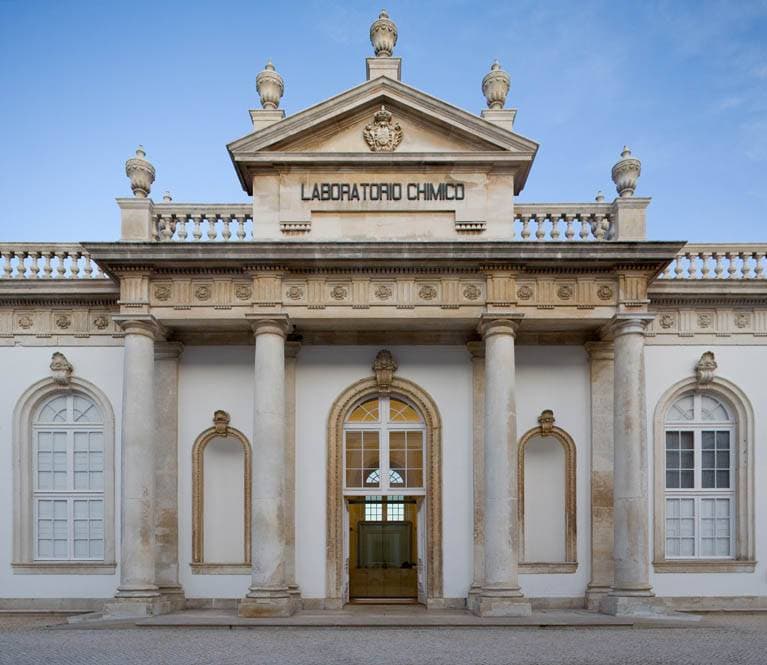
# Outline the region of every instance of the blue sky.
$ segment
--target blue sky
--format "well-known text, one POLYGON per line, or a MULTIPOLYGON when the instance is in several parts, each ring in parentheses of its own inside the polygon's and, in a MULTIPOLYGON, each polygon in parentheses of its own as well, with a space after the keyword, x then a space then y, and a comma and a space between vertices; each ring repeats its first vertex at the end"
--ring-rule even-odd
MULTIPOLYGON (((707 1, 571 1, 523 0, 483 3, 474 1, 388 2, 384 4, 400 29, 396 55, 403 57, 403 81, 476 114, 485 106, 479 83, 496 56, 513 78, 508 104, 519 109, 515 129, 541 146, 521 201, 591 201, 599 188, 611 199, 614 193, 609 171, 626 143, 644 163, 637 195, 654 197, 648 216, 649 238, 721 242, 764 241, 767 201, 767 0, 707 1)), ((382 6, 380 2, 143 1, 0 0, 0 198, 0 239, 7 241, 117 240, 120 216, 113 198, 131 194, 122 166, 140 142, 158 171, 152 198, 169 189, 177 201, 245 201, 224 145, 249 131, 248 109, 258 107, 254 77, 270 57, 287 83, 282 105, 289 115, 364 81, 364 58, 371 54, 367 28, 382 6)))

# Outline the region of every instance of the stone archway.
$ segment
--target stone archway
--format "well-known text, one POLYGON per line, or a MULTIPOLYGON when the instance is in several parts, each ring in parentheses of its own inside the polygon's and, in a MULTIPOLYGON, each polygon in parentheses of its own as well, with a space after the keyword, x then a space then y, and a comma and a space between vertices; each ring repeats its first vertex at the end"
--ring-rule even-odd
POLYGON ((416 384, 406 379, 394 376, 397 366, 389 351, 379 351, 373 366, 375 376, 360 380, 344 390, 334 402, 328 420, 326 568, 326 607, 340 607, 344 601, 344 573, 343 466, 343 427, 346 417, 352 406, 362 400, 383 394, 400 395, 414 404, 423 416, 426 424, 426 559, 427 563, 426 600, 429 607, 439 606, 443 603, 442 550, 442 485, 441 450, 442 428, 440 414, 431 396, 416 384))

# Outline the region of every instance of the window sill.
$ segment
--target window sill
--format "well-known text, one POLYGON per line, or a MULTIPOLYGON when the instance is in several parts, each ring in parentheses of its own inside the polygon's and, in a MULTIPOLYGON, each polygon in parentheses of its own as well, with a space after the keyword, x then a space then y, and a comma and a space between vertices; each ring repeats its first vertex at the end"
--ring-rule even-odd
POLYGON ((191 563, 190 565, 192 574, 199 575, 250 575, 252 572, 252 565, 245 563, 191 563))
POLYGON ((12 569, 14 574, 36 574, 59 575, 113 575, 116 571, 116 563, 95 562, 85 561, 42 561, 38 562, 25 562, 21 563, 17 562, 12 563, 12 569))
POLYGON ((748 560, 708 560, 666 560, 653 562, 653 566, 656 573, 750 573, 755 571, 756 561, 748 560))
POLYGON ((575 573, 578 566, 577 562, 521 562, 518 566, 518 570, 520 574, 568 574, 575 573))

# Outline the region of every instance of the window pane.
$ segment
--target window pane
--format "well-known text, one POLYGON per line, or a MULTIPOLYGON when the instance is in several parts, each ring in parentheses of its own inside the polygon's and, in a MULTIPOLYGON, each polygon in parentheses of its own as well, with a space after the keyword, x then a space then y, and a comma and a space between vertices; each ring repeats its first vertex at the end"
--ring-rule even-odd
POLYGON ((58 396, 51 399, 40 408, 36 421, 42 423, 65 423, 68 421, 67 412, 67 396, 58 396))
POLYGON ((408 469, 407 474, 407 487, 412 488, 417 488, 423 486, 423 473, 422 469, 408 469))
POLYGON ((670 558, 677 557, 691 557, 695 555, 695 517, 694 512, 695 508, 694 499, 690 498, 666 498, 666 556, 670 558))
POLYGON ((694 419, 693 402, 693 395, 685 395, 674 403, 669 410, 667 417, 667 422, 679 422, 690 421, 694 419))
POLYGON ((732 531, 731 502, 730 498, 701 498, 701 556, 715 557, 720 556, 731 556, 731 535, 732 531))
POLYGON ((73 421, 79 423, 101 423, 101 414, 94 402, 85 396, 75 395, 73 402, 73 421))
POLYGON ((402 401, 392 398, 390 401, 390 422, 412 422, 417 423, 422 421, 418 413, 408 404, 402 401))
POLYGON ((703 420, 706 421, 726 422, 731 420, 729 411, 721 401, 709 395, 703 395, 701 398, 701 415, 703 420))
POLYGON ((379 400, 375 398, 362 403, 352 411, 348 418, 348 422, 379 422, 379 400))

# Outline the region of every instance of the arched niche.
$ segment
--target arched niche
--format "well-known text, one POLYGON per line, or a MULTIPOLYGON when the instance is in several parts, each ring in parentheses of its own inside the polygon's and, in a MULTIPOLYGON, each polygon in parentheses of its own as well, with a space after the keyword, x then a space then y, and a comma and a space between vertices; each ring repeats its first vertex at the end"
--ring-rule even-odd
MULTIPOLYGON (((230 417, 224 410, 214 412, 214 426, 201 433, 194 443, 192 454, 192 572, 209 574, 243 572, 251 566, 251 446, 244 434, 229 425, 230 417), (206 529, 206 524, 213 516, 206 517, 206 493, 209 502, 230 502, 234 495, 242 500, 242 557, 211 557, 206 550, 206 531, 210 532, 211 528, 206 529), (241 454, 241 485, 226 482, 232 474, 230 469, 226 478, 227 468, 217 469, 214 486, 206 483, 206 463, 211 466, 211 453, 215 452, 220 453, 217 458, 225 465, 231 466, 236 460, 237 451, 241 454), (219 491, 221 496, 211 497, 211 491, 219 491)), ((228 512, 219 504, 220 516, 222 520, 228 512)), ((208 547, 207 550, 222 550, 216 547, 208 547)), ((207 537, 216 537, 208 532, 207 537)), ((209 467, 208 475, 212 474, 209 467)))
MULTIPOLYGON (((520 557, 520 573, 559 573, 574 572, 577 568, 576 458, 576 446, 571 436, 564 430, 554 425, 555 420, 552 410, 544 410, 538 419, 539 425, 525 433, 520 440, 518 448, 518 518, 521 548, 520 557), (528 519, 529 507, 533 491, 544 493, 554 491, 553 501, 559 506, 561 518, 536 520, 536 543, 529 543, 529 533, 525 526, 532 522, 528 519), (544 465, 557 464, 556 475, 552 477, 544 465), (557 532, 561 537, 562 548, 551 546, 552 538, 557 539, 557 532), (554 526, 548 534, 543 528, 547 521, 554 526), (555 551, 555 556, 540 555, 543 550, 555 551)), ((536 507, 548 509, 548 503, 536 507)))

